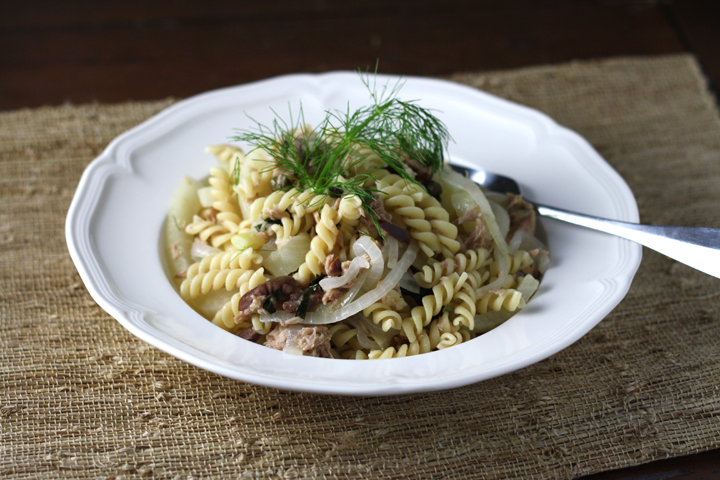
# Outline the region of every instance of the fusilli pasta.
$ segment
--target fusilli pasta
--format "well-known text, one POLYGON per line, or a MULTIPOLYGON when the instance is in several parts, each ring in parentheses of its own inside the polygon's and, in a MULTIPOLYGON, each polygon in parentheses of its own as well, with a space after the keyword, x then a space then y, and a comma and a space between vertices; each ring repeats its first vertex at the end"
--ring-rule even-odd
MULTIPOLYGON (((441 152, 445 136, 442 124, 428 122, 441 132, 425 131, 421 134, 441 144, 424 143, 412 136, 413 129, 425 128, 421 122, 405 127, 402 134, 392 134, 385 125, 372 127, 377 111, 369 110, 360 115, 355 130, 345 130, 325 124, 317 131, 302 126, 283 132, 245 134, 241 139, 254 142, 257 147, 246 154, 235 145, 214 145, 206 148, 218 161, 204 181, 183 180, 176 194, 181 203, 173 206, 183 223, 166 221, 168 262, 180 297, 212 323, 243 338, 288 352, 344 359, 390 359, 441 350, 470 341, 524 307, 534 293, 547 262, 547 251, 527 229, 535 223, 522 199, 513 195, 501 208, 523 209, 523 215, 508 215, 503 231, 522 233, 511 241, 504 235, 483 192, 477 186, 443 166, 441 152), (514 218, 522 218, 522 224, 512 224, 514 218)), ((356 119, 348 117, 346 127, 356 119)))

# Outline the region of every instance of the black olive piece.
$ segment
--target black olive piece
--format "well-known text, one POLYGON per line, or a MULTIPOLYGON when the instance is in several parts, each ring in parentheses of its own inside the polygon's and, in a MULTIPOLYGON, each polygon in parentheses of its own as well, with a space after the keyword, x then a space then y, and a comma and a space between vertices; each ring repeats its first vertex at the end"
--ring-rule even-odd
POLYGON ((336 197, 338 198, 342 197, 344 193, 344 189, 342 187, 338 186, 334 186, 329 189, 329 193, 332 197, 336 197))
POLYGON ((388 234, 394 238, 398 241, 406 245, 410 243, 410 239, 408 234, 406 230, 390 222, 381 219, 378 223, 383 231, 388 234))
POLYGON ((423 183, 429 195, 436 198, 440 198, 443 192, 442 187, 439 183, 433 180, 423 183))

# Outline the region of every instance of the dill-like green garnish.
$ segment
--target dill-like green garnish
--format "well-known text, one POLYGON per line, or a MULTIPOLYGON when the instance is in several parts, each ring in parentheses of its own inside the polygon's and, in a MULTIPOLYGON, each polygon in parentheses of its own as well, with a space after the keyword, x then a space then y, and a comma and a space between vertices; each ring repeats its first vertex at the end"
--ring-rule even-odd
MULTIPOLYGON (((421 185, 406 169, 405 161, 411 159, 430 170, 430 176, 441 169, 450 137, 444 124, 427 109, 421 107, 414 101, 402 101, 396 97, 403 85, 399 81, 391 90, 385 85, 379 94, 374 83, 370 85, 370 74, 359 72, 360 79, 369 90, 372 104, 354 111, 337 112, 327 111, 325 119, 311 131, 306 130, 302 105, 297 122, 293 121, 291 113, 289 122, 283 121, 277 113, 270 128, 255 121, 256 130, 238 130, 234 140, 248 143, 266 152, 274 161, 270 169, 278 168, 287 179, 289 184, 300 190, 310 189, 315 195, 339 197, 356 194, 382 236, 376 214, 371 207, 376 190, 370 187, 375 179, 373 172, 349 175, 352 168, 366 160, 356 152, 358 148, 369 149, 377 155, 383 163, 379 168, 388 168, 409 182, 421 185)), ((237 183, 239 172, 235 171, 230 175, 237 183)))
POLYGON ((310 282, 307 289, 303 293, 300 302, 296 310, 295 315, 300 318, 304 319, 306 316, 309 308, 310 298, 312 295, 317 293, 320 288, 319 282, 325 275, 317 275, 314 280, 310 282))

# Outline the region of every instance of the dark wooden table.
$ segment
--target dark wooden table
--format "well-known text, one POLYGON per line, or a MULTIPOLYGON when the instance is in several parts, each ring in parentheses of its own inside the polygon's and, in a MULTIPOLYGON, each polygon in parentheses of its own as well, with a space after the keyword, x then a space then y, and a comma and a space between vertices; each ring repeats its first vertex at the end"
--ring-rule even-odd
MULTIPOLYGON (((289 73, 373 67, 379 58, 382 73, 436 76, 455 72, 500 69, 623 55, 644 55, 692 52, 697 56, 715 94, 720 83, 720 1, 682 0, 560 0, 546 1, 395 0, 217 1, 213 2, 116 0, 102 1, 0 0, 0 110, 71 103, 153 100, 172 96, 181 98, 212 89, 289 73)), ((649 479, 681 478, 688 480, 720 478, 720 450, 589 476, 584 480, 649 479)))

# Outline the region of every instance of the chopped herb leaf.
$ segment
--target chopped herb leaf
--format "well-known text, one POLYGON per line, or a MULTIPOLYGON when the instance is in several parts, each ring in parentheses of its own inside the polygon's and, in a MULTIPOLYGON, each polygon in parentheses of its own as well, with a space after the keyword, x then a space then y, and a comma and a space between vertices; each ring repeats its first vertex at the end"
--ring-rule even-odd
MULTIPOLYGON (((358 148, 372 151, 382 162, 378 168, 386 168, 397 173, 408 182, 420 185, 419 181, 405 169, 405 161, 410 159, 423 165, 433 174, 442 168, 450 136, 444 124, 429 110, 420 106, 414 101, 404 101, 397 98, 402 82, 389 89, 386 84, 378 94, 375 76, 372 85, 370 74, 359 72, 360 79, 369 91, 372 103, 355 111, 326 111, 326 117, 312 130, 306 127, 301 105, 299 117, 294 120, 291 112, 289 123, 281 119, 277 114, 270 127, 255 121, 256 128, 251 130, 237 130, 233 140, 250 143, 254 148, 264 150, 272 160, 268 170, 279 169, 283 178, 274 186, 284 189, 292 185, 301 190, 309 190, 321 197, 349 195, 356 195, 382 236, 376 212, 370 206, 373 201, 374 172, 347 175, 367 159, 358 153, 358 148)), ((239 171, 233 171, 231 175, 235 182, 239 182, 239 171)))
POLYGON ((263 309, 267 311, 267 312, 271 314, 276 312, 277 308, 276 306, 279 299, 279 292, 270 292, 263 303, 263 309))
POLYGON ((307 314, 309 307, 310 299, 313 294, 317 292, 320 288, 319 284, 311 284, 303 293, 300 303, 296 311, 296 316, 304 319, 307 314))

